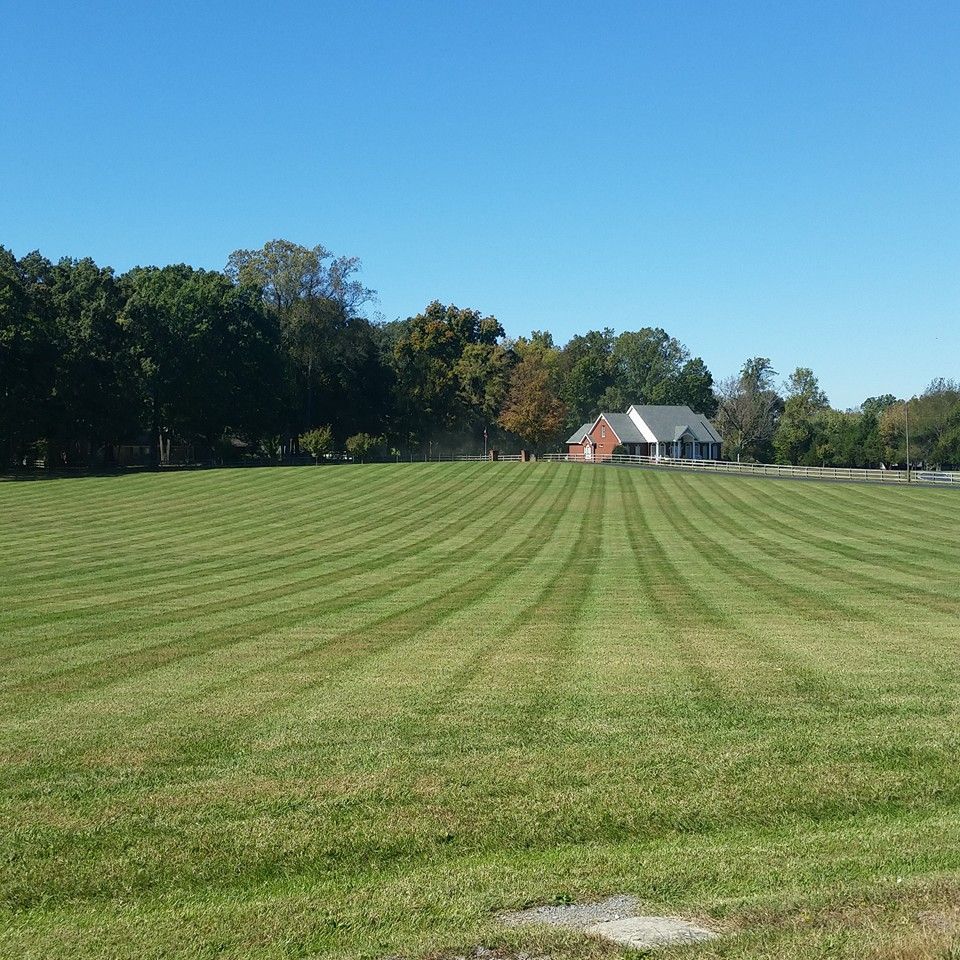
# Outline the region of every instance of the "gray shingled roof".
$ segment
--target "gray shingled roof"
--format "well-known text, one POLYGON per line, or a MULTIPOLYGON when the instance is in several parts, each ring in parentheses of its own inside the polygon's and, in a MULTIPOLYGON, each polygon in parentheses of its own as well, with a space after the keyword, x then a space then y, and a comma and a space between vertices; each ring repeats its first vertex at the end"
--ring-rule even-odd
POLYGON ((634 405, 634 408, 659 441, 671 442, 679 439, 687 429, 698 442, 708 442, 717 443, 721 442, 720 436, 706 418, 694 412, 687 405, 634 405))
MULTIPOLYGON (((689 432, 697 442, 710 443, 719 443, 722 439, 707 419, 684 405, 633 405, 641 418, 653 432, 659 442, 671 442, 679 440, 685 432, 689 432)), ((623 443, 645 443, 645 438, 628 413, 618 413, 602 412, 603 416, 623 443)), ((572 444, 579 443, 596 422, 596 418, 583 424, 565 443, 572 444)))
POLYGON ((573 444, 578 443, 581 441, 585 434, 589 433, 592 426, 595 421, 589 421, 581 426, 572 436, 567 439, 566 444, 573 444))
POLYGON ((585 435, 589 433, 600 415, 606 420, 622 443, 629 443, 644 442, 643 435, 627 413, 617 413, 603 412, 596 418, 584 424, 565 442, 569 444, 579 443, 585 435))
POLYGON ((639 429, 627 413, 604 413, 603 415, 619 438, 622 443, 631 443, 644 442, 644 438, 639 429))

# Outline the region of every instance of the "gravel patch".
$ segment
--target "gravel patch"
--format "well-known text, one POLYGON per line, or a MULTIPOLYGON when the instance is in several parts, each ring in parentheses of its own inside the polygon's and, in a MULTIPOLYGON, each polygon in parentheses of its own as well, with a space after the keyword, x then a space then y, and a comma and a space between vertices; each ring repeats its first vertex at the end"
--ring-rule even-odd
POLYGON ((509 925, 544 924, 582 930, 589 926, 603 922, 614 921, 636 916, 638 911, 638 904, 635 898, 619 894, 594 903, 551 905, 540 906, 514 912, 507 912, 500 914, 501 921, 509 925))
POLYGON ((635 898, 628 896, 614 896, 594 903, 540 906, 521 911, 502 913, 499 919, 509 925, 543 924, 577 930, 589 935, 598 936, 623 946, 644 950, 675 945, 698 943, 718 937, 716 932, 677 917, 648 916, 639 914, 639 905, 635 898))

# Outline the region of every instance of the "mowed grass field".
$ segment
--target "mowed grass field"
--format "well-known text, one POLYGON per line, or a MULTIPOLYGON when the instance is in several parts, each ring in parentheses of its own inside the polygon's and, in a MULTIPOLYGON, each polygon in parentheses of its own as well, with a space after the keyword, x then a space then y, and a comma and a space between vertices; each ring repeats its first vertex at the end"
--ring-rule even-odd
POLYGON ((427 957, 483 946, 569 959, 621 954, 575 934, 500 927, 497 910, 633 893, 653 912, 700 918, 728 935, 676 957, 956 957, 960 915, 960 495, 953 491, 752 480, 579 465, 480 464, 381 465, 207 472, 0 483, 0 955, 12 958, 427 957))

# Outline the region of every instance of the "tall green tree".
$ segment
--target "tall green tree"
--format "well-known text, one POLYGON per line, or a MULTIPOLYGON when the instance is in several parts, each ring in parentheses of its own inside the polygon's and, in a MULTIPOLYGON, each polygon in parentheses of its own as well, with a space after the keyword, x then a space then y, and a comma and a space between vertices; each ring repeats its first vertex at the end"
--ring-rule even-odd
POLYGON ((346 315, 355 315, 377 295, 357 278, 362 263, 355 257, 336 257, 322 245, 307 247, 282 239, 268 241, 261 249, 238 249, 230 255, 225 273, 238 284, 259 287, 267 304, 281 313, 301 301, 330 300, 336 302, 346 315))
POLYGON ((907 459, 906 438, 908 424, 910 437, 910 461, 938 468, 960 468, 960 384, 954 381, 940 378, 933 381, 920 396, 912 398, 909 402, 898 403, 887 406, 880 416, 880 433, 884 441, 886 455, 892 462, 905 463, 907 459))
POLYGON ((30 447, 44 437, 49 426, 51 401, 55 388, 56 340, 52 311, 49 306, 48 287, 50 263, 37 253, 31 254, 18 261, 9 250, 0 246, 0 439, 7 462, 18 462, 28 455, 30 447))
POLYGON ((381 361, 377 335, 362 310, 375 299, 375 292, 360 281, 361 261, 355 257, 336 257, 322 245, 307 247, 280 238, 269 242, 259 249, 233 251, 225 272, 239 285, 251 284, 261 291, 265 305, 277 317, 287 366, 287 432, 293 435, 313 426, 318 418, 335 423, 340 431, 381 421, 389 393, 389 377, 381 361))
POLYGON ((900 402, 894 395, 890 393, 879 396, 866 398, 861 405, 861 410, 865 413, 872 414, 878 418, 887 408, 900 402))
POLYGON ((813 451, 806 461, 815 465, 842 467, 865 467, 876 468, 883 459, 883 447, 879 434, 877 417, 872 411, 842 411, 824 409, 815 415, 813 429, 814 434, 813 451))
POLYGON ((727 378, 719 384, 717 422, 722 435, 726 454, 736 459, 749 459, 767 461, 772 458, 772 441, 784 402, 774 386, 776 373, 767 357, 754 357, 745 361, 738 376, 727 378))
POLYGON ((718 402, 714 389, 714 381, 711 373, 702 359, 697 356, 686 361, 671 381, 668 396, 668 402, 687 405, 693 410, 710 418, 715 417, 718 407, 718 402))
POLYGON ((583 335, 575 335, 560 351, 560 398, 564 403, 567 410, 567 426, 572 428, 587 420, 595 417, 604 406, 623 407, 627 395, 611 392, 617 387, 615 363, 613 354, 615 339, 612 328, 592 330, 583 335))
POLYGON ((662 329, 645 327, 637 331, 630 331, 620 334, 613 343, 612 356, 614 382, 621 388, 629 403, 647 404, 674 403, 676 394, 675 383, 684 364, 689 359, 689 352, 685 346, 662 329))
POLYGON ((710 417, 716 410, 712 376, 701 358, 691 358, 688 348, 661 328, 644 327, 615 336, 609 328, 573 337, 562 351, 562 395, 569 408, 568 425, 575 426, 594 417, 602 410, 622 410, 631 404, 686 404, 710 417))
POLYGON ((468 343, 456 363, 454 373, 466 428, 473 431, 495 422, 508 391, 512 366, 512 355, 502 344, 468 343))
POLYGON ((779 463, 814 465, 818 458, 815 448, 817 416, 828 407, 828 400, 811 369, 798 367, 789 377, 785 386, 787 395, 773 439, 774 452, 779 463))
POLYGON ((102 268, 89 258, 78 260, 64 258, 49 270, 49 294, 56 338, 55 389, 51 404, 48 443, 62 461, 84 463, 93 459, 101 448, 108 450, 123 437, 136 434, 139 424, 137 404, 130 401, 136 396, 135 367, 120 320, 123 304, 121 287, 110 268, 102 268))
POLYGON ((268 429, 277 393, 277 333, 275 324, 263 309, 257 288, 235 285, 225 274, 180 265, 161 268, 136 268, 122 278, 126 300, 121 320, 139 368, 140 387, 150 429, 154 464, 159 462, 171 443, 179 440, 216 445, 228 431, 244 436, 258 436, 268 429))
POLYGON ((495 317, 485 316, 479 311, 433 301, 419 314, 406 320, 399 328, 394 343, 393 359, 399 414, 406 439, 426 440, 442 432, 477 429, 496 415, 506 391, 511 359, 501 341, 504 335, 503 327, 495 317))

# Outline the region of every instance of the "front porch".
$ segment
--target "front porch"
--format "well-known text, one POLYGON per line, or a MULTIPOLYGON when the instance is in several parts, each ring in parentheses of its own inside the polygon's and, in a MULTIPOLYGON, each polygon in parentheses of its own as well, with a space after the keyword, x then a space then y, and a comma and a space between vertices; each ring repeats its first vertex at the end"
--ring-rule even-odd
POLYGON ((622 445, 630 456, 640 456, 658 459, 662 458, 704 460, 716 460, 720 458, 720 444, 700 442, 690 438, 669 442, 643 443, 628 443, 622 445))

